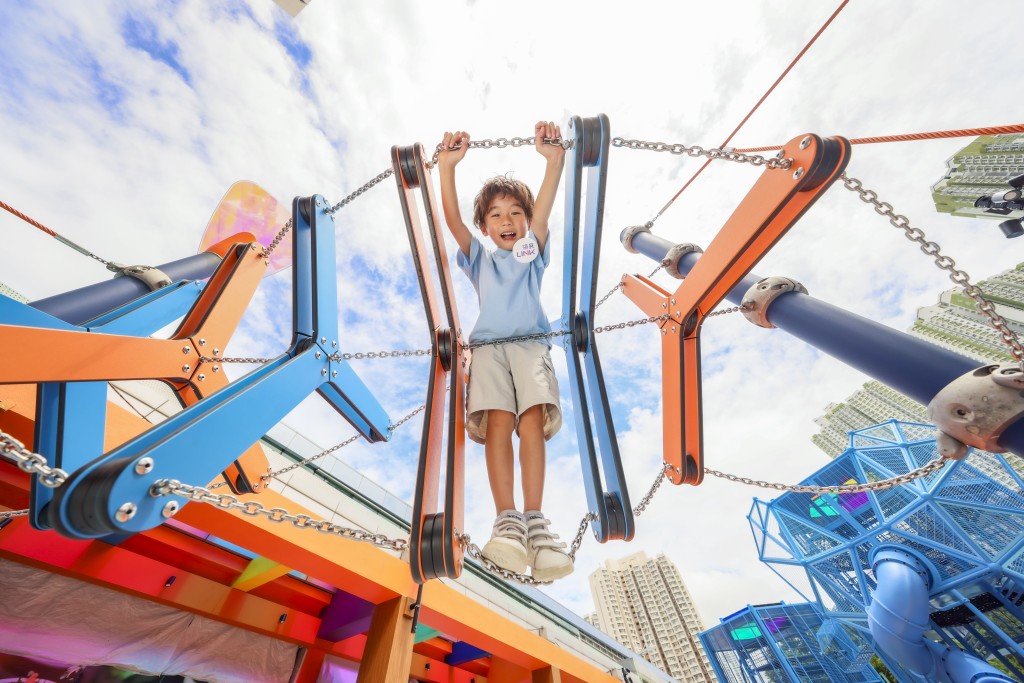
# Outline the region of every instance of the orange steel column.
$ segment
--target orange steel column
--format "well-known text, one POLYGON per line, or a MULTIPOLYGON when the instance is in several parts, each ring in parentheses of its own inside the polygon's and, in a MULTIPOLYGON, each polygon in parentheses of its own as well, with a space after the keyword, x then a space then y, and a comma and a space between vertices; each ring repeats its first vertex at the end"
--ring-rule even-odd
POLYGON ((663 358, 663 410, 664 458, 668 466, 667 476, 675 484, 700 484, 703 478, 702 427, 699 328, 706 317, 774 245, 844 170, 850 155, 849 142, 843 138, 822 139, 814 134, 794 138, 783 148, 783 155, 793 160, 789 169, 765 170, 675 292, 670 293, 643 276, 623 276, 623 292, 649 316, 666 316, 660 323, 663 358))

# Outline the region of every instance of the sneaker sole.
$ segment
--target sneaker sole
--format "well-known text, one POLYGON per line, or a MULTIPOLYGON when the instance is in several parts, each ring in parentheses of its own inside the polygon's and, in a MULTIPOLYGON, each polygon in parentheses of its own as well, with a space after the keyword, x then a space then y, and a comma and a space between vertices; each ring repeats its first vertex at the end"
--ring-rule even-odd
POLYGON ((485 546, 481 553, 484 557, 504 570, 520 574, 524 573, 527 568, 527 554, 525 549, 511 542, 503 542, 499 539, 492 539, 485 546))
POLYGON ((533 578, 539 581, 553 581, 569 575, 574 572, 574 565, 570 564, 563 566, 559 566, 543 569, 534 568, 531 574, 533 578))

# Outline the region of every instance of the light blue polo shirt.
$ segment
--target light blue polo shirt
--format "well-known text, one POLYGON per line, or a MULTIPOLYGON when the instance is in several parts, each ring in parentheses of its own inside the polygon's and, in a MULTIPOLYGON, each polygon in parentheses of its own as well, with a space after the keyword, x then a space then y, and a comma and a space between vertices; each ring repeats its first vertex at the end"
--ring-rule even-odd
MULTIPOLYGON (((511 337, 550 332, 550 326, 540 302, 540 293, 543 274, 549 262, 548 244, 551 240, 546 241, 539 257, 528 263, 521 263, 515 260, 511 251, 502 249, 488 250, 473 236, 468 259, 459 248, 457 255, 457 264, 470 279, 477 291, 480 311, 479 317, 469 337, 469 342, 474 343, 511 337)), ((549 339, 541 339, 537 342, 550 346, 549 339)))

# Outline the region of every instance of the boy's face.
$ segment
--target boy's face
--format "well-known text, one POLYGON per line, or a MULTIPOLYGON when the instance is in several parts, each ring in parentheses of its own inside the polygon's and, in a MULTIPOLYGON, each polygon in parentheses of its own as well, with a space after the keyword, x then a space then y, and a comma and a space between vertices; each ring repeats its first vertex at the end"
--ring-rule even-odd
POLYGON ((527 222, 525 211, 519 201, 509 195, 500 195, 492 200, 485 214, 483 229, 484 234, 491 238, 498 248, 511 250, 516 241, 526 236, 529 226, 527 222))

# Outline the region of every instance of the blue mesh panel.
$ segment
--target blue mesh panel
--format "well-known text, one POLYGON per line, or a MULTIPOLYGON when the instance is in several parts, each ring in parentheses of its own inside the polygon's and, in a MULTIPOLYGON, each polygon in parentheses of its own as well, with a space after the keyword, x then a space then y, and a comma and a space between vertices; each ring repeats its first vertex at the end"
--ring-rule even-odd
POLYGON ((842 541, 823 533, 821 529, 784 514, 779 514, 778 519, 780 524, 788 533, 790 537, 797 546, 794 551, 805 557, 812 557, 831 550, 842 544, 842 541))
POLYGON ((859 433, 855 433, 851 435, 852 447, 856 449, 876 447, 882 445, 886 445, 892 442, 887 440, 885 441, 863 435, 859 433))
POLYGON ((898 448, 888 448, 884 449, 878 448, 860 452, 858 458, 863 466, 865 460, 873 461, 890 472, 895 475, 903 474, 907 473, 910 469, 907 462, 908 457, 902 449, 898 448))
POLYGON ((978 569, 979 564, 953 555, 942 549, 931 546, 897 533, 887 533, 879 536, 878 540, 883 543, 901 543, 917 551, 932 562, 939 572, 939 581, 946 581, 966 572, 978 569))
POLYGON ((894 529, 915 535, 946 547, 954 549, 972 557, 977 557, 977 551, 963 537, 956 528, 946 523, 939 515, 938 511, 929 504, 925 504, 904 519, 893 525, 894 529))
POLYGON ((847 612, 846 608, 838 604, 837 596, 841 594, 847 596, 847 599, 861 604, 864 600, 858 576, 860 567, 859 563, 855 565, 849 552, 841 552, 833 556, 815 561, 810 566, 821 575, 821 581, 827 581, 833 590, 828 591, 830 596, 837 601, 837 607, 847 612))
POLYGON ((890 423, 886 423, 863 429, 858 431, 857 435, 863 437, 868 437, 882 441, 887 441, 891 443, 898 443, 903 440, 894 425, 890 423))
POLYGON ((1024 577, 1024 549, 1023 549, 1018 553, 1004 565, 1007 569, 1015 573, 1019 576, 1024 577))
POLYGON ((874 492, 871 494, 874 498, 877 505, 886 520, 892 520, 906 508, 911 505, 919 499, 914 493, 914 489, 910 487, 897 486, 889 489, 874 492))
POLYGON ((899 423, 898 426, 903 435, 906 442, 911 442, 925 440, 934 440, 936 430, 933 426, 909 423, 899 423))
POLYGON ((999 512, 973 506, 937 501, 938 505, 947 512, 950 516, 985 553, 992 559, 999 557, 1020 538, 1024 535, 1024 516, 1009 511, 999 512))
POLYGON ((949 474, 935 493, 937 497, 971 503, 978 502, 1013 509, 1024 510, 1024 497, 1018 492, 1010 489, 994 480, 966 462, 962 462, 958 468, 949 474))
MULTIPOLYGON (((938 453, 934 441, 912 445, 907 448, 914 465, 914 469, 919 468, 938 457, 938 453)), ((936 480, 943 476, 943 469, 918 479, 924 484, 926 488, 930 488, 936 480)))

